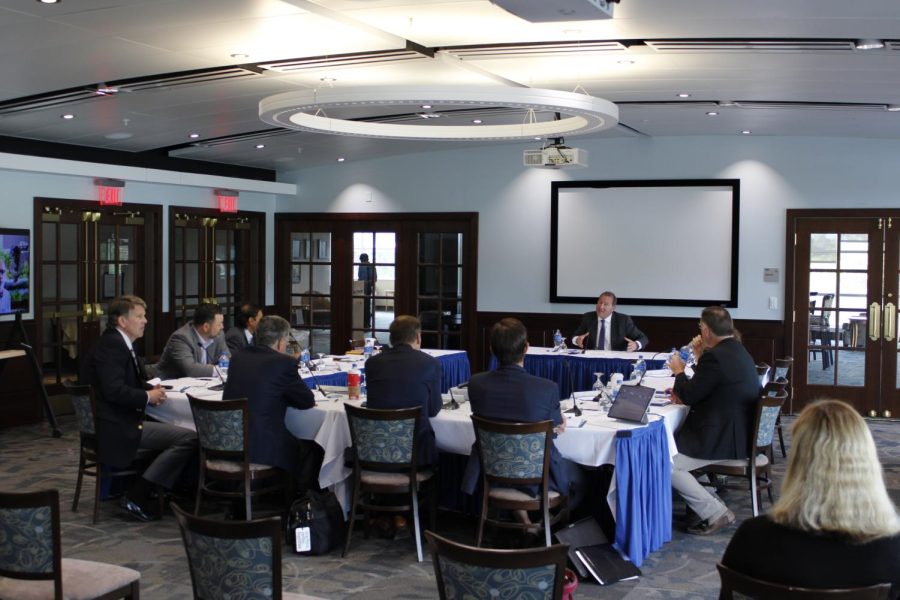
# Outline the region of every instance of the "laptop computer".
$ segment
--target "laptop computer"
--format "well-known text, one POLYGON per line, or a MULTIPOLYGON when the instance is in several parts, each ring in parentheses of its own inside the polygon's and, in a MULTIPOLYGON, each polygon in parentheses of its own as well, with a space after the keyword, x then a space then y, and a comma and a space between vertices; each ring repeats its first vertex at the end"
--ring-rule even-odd
POLYGON ((654 395, 655 389, 647 386, 633 385, 623 385, 620 388, 617 396, 609 410, 608 416, 613 418, 645 424, 648 422, 647 415, 647 409, 654 395))

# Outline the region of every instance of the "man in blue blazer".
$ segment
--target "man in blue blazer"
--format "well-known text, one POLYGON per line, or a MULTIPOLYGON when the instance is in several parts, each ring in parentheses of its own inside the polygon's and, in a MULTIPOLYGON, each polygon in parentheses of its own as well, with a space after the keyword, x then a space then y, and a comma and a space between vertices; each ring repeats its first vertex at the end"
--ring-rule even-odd
POLYGON ((594 349, 635 352, 647 347, 649 341, 646 335, 637 328, 629 316, 615 311, 617 300, 616 295, 610 291, 605 291, 599 297, 594 311, 590 311, 584 314, 581 322, 571 338, 576 346, 588 349, 594 349), (602 340, 597 340, 602 332, 602 340))
POLYGON ((365 367, 366 382, 368 393, 367 407, 379 409, 390 409, 422 407, 418 443, 418 462, 422 465, 436 464, 438 457, 434 434, 429 419, 438 414, 442 406, 441 389, 442 369, 438 360, 421 351, 421 324, 417 318, 409 315, 400 315, 390 325, 390 348, 367 360, 365 367))
POLYGON ((173 425, 143 420, 147 404, 158 406, 166 401, 166 392, 160 385, 148 386, 146 375, 133 347, 133 343, 143 335, 146 322, 146 304, 140 297, 125 295, 113 299, 107 307, 108 327, 86 357, 81 366, 81 380, 93 387, 97 402, 96 422, 99 445, 98 449, 100 461, 107 466, 124 469, 133 462, 139 449, 159 450, 159 454, 141 475, 133 483, 121 501, 122 508, 139 520, 146 521, 157 520, 160 516, 147 510, 149 494, 154 484, 171 489, 185 465, 196 453, 196 435, 193 431, 173 425))
POLYGON ((233 356, 223 394, 223 399, 248 399, 250 425, 249 458, 251 462, 275 466, 291 474, 302 487, 309 484, 310 469, 306 463, 311 460, 309 445, 298 440, 286 429, 285 418, 288 407, 307 409, 315 406, 314 397, 299 375, 297 362, 292 356, 284 353, 290 336, 290 324, 280 316, 264 316, 258 324, 255 335, 255 343, 233 356))
POLYGON ((697 361, 692 379, 684 373, 684 363, 676 352, 670 360, 669 366, 676 377, 673 389, 673 402, 691 406, 690 411, 675 437, 678 453, 673 459, 672 485, 701 520, 688 528, 688 533, 708 536, 735 521, 735 515, 720 500, 697 481, 690 472, 721 460, 744 459, 749 456, 757 400, 761 392, 753 358, 736 338, 732 320, 727 310, 716 305, 703 309, 700 322, 700 334, 690 344, 697 361))
MULTIPOLYGON (((473 414, 493 420, 516 422, 533 422, 551 420, 555 425, 554 434, 562 434, 565 430, 565 420, 561 412, 558 386, 555 382, 531 375, 524 370, 524 357, 528 348, 526 327, 517 319, 505 318, 494 325, 491 331, 490 342, 491 350, 500 365, 496 370, 476 374, 469 381, 468 392, 473 414)), ((576 474, 577 466, 563 458, 554 444, 551 449, 549 488, 562 493, 569 493, 571 481, 576 474)), ((479 469, 467 468, 463 486, 464 491, 472 490, 477 479, 479 469)))

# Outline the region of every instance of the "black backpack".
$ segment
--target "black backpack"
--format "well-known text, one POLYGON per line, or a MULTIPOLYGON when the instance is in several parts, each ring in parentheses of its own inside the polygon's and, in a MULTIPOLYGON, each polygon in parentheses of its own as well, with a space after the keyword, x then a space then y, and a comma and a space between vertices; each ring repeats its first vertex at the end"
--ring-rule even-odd
POLYGON ((286 525, 285 539, 294 552, 301 555, 319 555, 326 554, 344 541, 345 526, 343 509, 332 491, 317 492, 310 490, 303 496, 292 503, 285 521, 286 525))

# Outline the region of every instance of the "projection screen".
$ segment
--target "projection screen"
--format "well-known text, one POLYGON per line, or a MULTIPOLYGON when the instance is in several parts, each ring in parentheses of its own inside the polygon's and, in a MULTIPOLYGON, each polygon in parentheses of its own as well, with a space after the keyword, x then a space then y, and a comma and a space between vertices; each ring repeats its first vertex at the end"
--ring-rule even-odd
POLYGON ((737 306, 739 215, 739 179, 713 179, 709 180, 648 180, 553 182, 551 190, 551 248, 550 301, 556 303, 594 303, 600 292, 608 289, 617 293, 619 303, 635 305, 702 306, 717 304, 729 307, 737 306))

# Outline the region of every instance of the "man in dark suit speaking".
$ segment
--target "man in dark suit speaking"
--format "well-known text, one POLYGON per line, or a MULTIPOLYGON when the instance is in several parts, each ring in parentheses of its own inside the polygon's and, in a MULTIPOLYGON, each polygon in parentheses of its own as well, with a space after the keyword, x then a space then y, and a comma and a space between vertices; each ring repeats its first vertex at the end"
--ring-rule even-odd
POLYGON ((254 343, 232 357, 222 399, 247 398, 250 418, 249 457, 251 462, 275 466, 291 474, 301 487, 309 484, 313 469, 308 463, 314 461, 309 446, 315 443, 298 440, 286 429, 285 418, 288 407, 307 409, 316 405, 313 395, 300 377, 296 360, 285 352, 290 335, 290 325, 283 317, 269 315, 262 318, 256 328, 254 343))
POLYGON ((691 471, 721 460, 748 458, 756 403, 761 391, 754 361, 742 344, 734 336, 735 331, 728 311, 721 307, 711 306, 703 310, 699 325, 701 334, 692 341, 691 346, 697 362, 690 380, 684 372, 685 366, 677 352, 673 354, 668 364, 675 377, 673 401, 690 406, 690 411, 675 437, 678 453, 673 459, 672 485, 699 518, 700 522, 687 528, 688 533, 705 535, 713 533, 735 521, 735 514, 695 479, 691 471))
POLYGON ((147 511, 149 494, 154 483, 171 489, 184 467, 196 452, 196 435, 193 431, 172 425, 143 420, 146 404, 157 406, 166 401, 165 390, 159 385, 147 386, 145 373, 133 349, 133 343, 142 336, 147 322, 145 301, 135 296, 125 295, 112 300, 107 307, 108 327, 83 361, 80 379, 94 388, 97 402, 96 422, 99 442, 99 458, 102 463, 115 468, 124 469, 132 463, 139 449, 160 450, 159 454, 141 476, 136 479, 121 502, 122 508, 138 519, 145 521, 157 520, 160 516, 147 511))
POLYGON ((365 364, 366 381, 368 393, 367 407, 379 409, 392 409, 422 407, 418 444, 419 454, 419 464, 435 464, 438 458, 434 434, 429 419, 437 414, 442 408, 441 387, 442 369, 440 363, 433 357, 421 351, 421 325, 418 319, 409 315, 400 315, 390 325, 390 348, 367 360, 365 364))
POLYGON ((594 349, 635 352, 644 348, 650 343, 647 336, 636 327, 629 316, 615 311, 617 299, 615 294, 610 291, 605 291, 599 297, 596 306, 596 310, 585 313, 580 324, 573 334, 573 342, 576 346, 588 349, 594 349))

